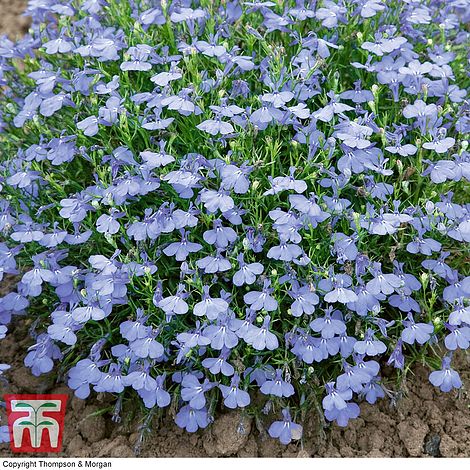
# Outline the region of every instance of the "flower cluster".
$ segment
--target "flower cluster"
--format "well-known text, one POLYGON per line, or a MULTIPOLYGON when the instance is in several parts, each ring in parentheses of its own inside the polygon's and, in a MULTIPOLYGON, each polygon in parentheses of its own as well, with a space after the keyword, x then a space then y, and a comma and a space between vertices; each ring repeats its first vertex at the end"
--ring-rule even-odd
POLYGON ((470 274, 468 262, 470 235, 470 154, 467 150, 470 127, 469 84, 470 0, 418 0, 399 2, 380 0, 299 0, 282 2, 119 0, 30 1, 27 12, 34 20, 29 34, 14 44, 4 36, 0 42, 0 275, 18 275, 16 289, 0 299, 0 335, 4 336, 13 314, 31 317, 34 342, 24 360, 35 376, 59 368, 77 397, 86 399, 92 391, 116 394, 117 410, 127 394, 137 393, 146 409, 175 407, 177 425, 191 432, 209 425, 220 408, 274 411, 283 419, 270 425, 269 434, 285 444, 301 437, 300 410, 323 406, 325 418, 342 426, 360 414, 359 400, 374 403, 388 392, 380 374, 385 363, 404 372, 419 358, 435 369, 429 381, 444 392, 463 386, 451 364, 452 352, 470 345, 470 274))

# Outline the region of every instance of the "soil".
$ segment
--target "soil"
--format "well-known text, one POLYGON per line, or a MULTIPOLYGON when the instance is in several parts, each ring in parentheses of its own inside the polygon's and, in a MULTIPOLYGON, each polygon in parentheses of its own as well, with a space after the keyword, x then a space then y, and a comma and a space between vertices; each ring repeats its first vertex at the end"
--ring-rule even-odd
MULTIPOLYGON (((323 426, 315 409, 304 423, 304 438, 285 447, 269 437, 263 429, 273 420, 273 416, 263 416, 263 423, 258 423, 252 418, 237 412, 223 414, 207 429, 191 434, 178 428, 169 415, 154 419, 144 440, 139 444, 141 420, 136 416, 117 423, 112 420, 112 402, 106 394, 96 394, 86 401, 76 398, 64 384, 55 383, 52 374, 35 377, 21 363, 31 340, 28 336, 28 322, 18 317, 10 327, 10 332, 1 344, 0 363, 12 364, 12 368, 6 374, 7 381, 0 381, 0 395, 7 393, 64 393, 69 395, 61 456, 70 457, 277 457, 470 457, 470 392, 470 362, 462 354, 458 359, 461 376, 466 388, 459 392, 445 394, 432 387, 428 380, 429 371, 422 366, 415 367, 402 390, 402 397, 397 400, 383 399, 377 405, 361 404, 361 416, 344 429, 334 425, 323 426)), ((0 446, 0 456, 12 456, 6 443, 0 446)), ((4 295, 6 289, 2 284, 0 295, 4 295)))
MULTIPOLYGON (((361 404, 361 416, 344 429, 333 425, 324 426, 315 410, 304 422, 304 435, 302 440, 285 447, 267 436, 262 423, 257 423, 251 418, 236 412, 227 413, 219 417, 208 429, 191 434, 179 429, 169 415, 154 421, 144 441, 139 443, 141 421, 136 417, 117 423, 112 420, 109 397, 100 393, 85 401, 75 398, 65 384, 55 383, 51 375, 33 377, 22 361, 31 342, 27 322, 19 317, 10 327, 10 332, 1 343, 0 362, 11 364, 13 368, 5 374, 7 381, 0 379, 0 397, 5 393, 65 393, 69 395, 61 456, 68 457, 275 457, 470 457, 470 393, 470 356, 459 356, 461 378, 466 386, 460 393, 441 393, 428 382, 428 370, 421 366, 414 367, 399 400, 383 399, 377 405, 361 404)), ((27 3, 23 0, 0 0, 0 34, 5 33, 14 38, 27 30, 28 21, 20 15, 27 3)), ((1 444, 0 457, 13 456, 7 444, 1 444)), ((0 284, 0 296, 8 292, 10 283, 4 279, 0 284)), ((0 416, 4 424, 6 420, 2 409, 0 416)), ((273 417, 265 417, 266 425, 273 417)))
POLYGON ((13 39, 18 37, 26 33, 30 23, 29 18, 22 16, 27 4, 27 0, 0 0, 0 35, 6 34, 13 39))

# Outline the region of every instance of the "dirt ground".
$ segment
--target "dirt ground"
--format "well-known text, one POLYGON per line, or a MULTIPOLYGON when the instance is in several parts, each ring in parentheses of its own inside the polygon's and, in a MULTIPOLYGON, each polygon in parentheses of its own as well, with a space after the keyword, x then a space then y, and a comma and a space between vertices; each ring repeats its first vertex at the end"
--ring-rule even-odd
MULTIPOLYGON (((8 363, 13 366, 6 376, 8 381, 0 381, 0 395, 7 393, 65 393, 69 395, 61 456, 68 457, 217 457, 225 456, 246 457, 470 457, 470 393, 470 364, 463 355, 459 359, 461 376, 467 387, 458 393, 442 394, 427 381, 429 371, 419 365, 407 381, 403 396, 392 406, 390 400, 384 399, 377 405, 361 404, 361 416, 344 429, 334 425, 322 426, 315 410, 305 420, 303 441, 285 446, 270 438, 263 429, 273 420, 273 416, 267 416, 259 426, 252 418, 233 412, 221 415, 211 427, 193 434, 179 429, 169 416, 154 420, 145 440, 139 446, 139 416, 130 418, 125 416, 120 424, 112 421, 112 404, 107 396, 100 393, 85 401, 75 398, 65 385, 56 383, 51 374, 35 378, 21 362, 31 341, 27 336, 28 325, 18 318, 13 324, 9 335, 1 342, 0 363, 8 363)), ((12 455, 6 443, 0 446, 0 456, 12 455)))
POLYGON ((13 38, 20 36, 26 32, 29 24, 29 20, 27 17, 21 16, 26 7, 27 1, 23 0, 0 0, 0 34, 6 34, 13 38))
MULTIPOLYGON (((6 375, 7 381, 0 379, 0 397, 5 393, 67 393, 70 397, 67 409, 62 452, 58 456, 69 457, 208 457, 224 456, 247 457, 470 457, 470 384, 470 357, 460 357, 460 373, 466 387, 459 393, 442 394, 428 383, 428 371, 420 365, 414 369, 414 375, 409 377, 402 397, 392 407, 390 400, 384 399, 377 405, 361 404, 361 416, 345 429, 334 426, 323 427, 315 410, 304 424, 304 436, 302 441, 285 446, 270 438, 253 419, 234 412, 224 414, 208 429, 191 434, 179 429, 169 416, 153 422, 152 430, 139 446, 139 419, 125 419, 120 423, 113 422, 111 413, 99 411, 109 408, 108 396, 99 395, 85 401, 73 397, 66 385, 54 383, 52 376, 33 377, 22 362, 31 340, 27 336, 27 326, 24 321, 18 320, 10 327, 10 333, 0 344, 0 363, 12 364, 12 368, 6 375)), ((8 33, 12 38, 27 31, 28 20, 20 16, 26 4, 25 0, 0 0, 0 33, 8 33)), ((0 446, 0 457, 12 456, 7 443, 0 446)), ((8 291, 8 282, 4 280, 0 285, 0 296, 8 291)), ((2 423, 7 422, 1 410, 2 423)), ((266 422, 272 421, 272 417, 267 417, 266 422)))

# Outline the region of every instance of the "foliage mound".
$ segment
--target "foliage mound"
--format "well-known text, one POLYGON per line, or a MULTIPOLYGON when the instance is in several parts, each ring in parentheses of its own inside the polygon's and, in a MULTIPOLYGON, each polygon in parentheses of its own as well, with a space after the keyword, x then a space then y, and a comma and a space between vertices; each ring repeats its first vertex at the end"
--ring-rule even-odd
POLYGON ((326 419, 343 426, 359 415, 359 401, 391 397, 416 360, 430 365, 430 381, 444 392, 463 386, 451 364, 452 352, 470 347, 469 273, 470 205, 469 103, 469 0, 266 1, 262 2, 122 0, 31 1, 27 13, 34 19, 29 34, 14 44, 4 36, 0 41, 0 275, 18 274, 16 290, 0 299, 1 336, 14 315, 27 315, 35 341, 24 360, 35 376, 55 370, 82 399, 93 391, 116 395, 116 418, 136 393, 150 415, 169 406, 175 410, 177 424, 191 432, 207 426, 222 409, 241 408, 254 415, 273 412, 279 416, 268 432, 285 444, 302 436, 302 416, 322 410, 326 419), (381 372, 387 364, 398 372, 384 381, 381 372))

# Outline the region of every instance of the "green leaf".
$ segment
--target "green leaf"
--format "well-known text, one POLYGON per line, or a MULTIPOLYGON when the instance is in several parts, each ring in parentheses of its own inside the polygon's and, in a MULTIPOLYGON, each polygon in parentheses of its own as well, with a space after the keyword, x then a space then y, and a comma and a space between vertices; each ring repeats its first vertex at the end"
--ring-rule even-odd
POLYGON ((55 408, 58 406, 54 403, 47 402, 49 403, 45 403, 39 406, 41 407, 38 408, 55 408))
POLYGON ((19 403, 15 405, 16 407, 27 408, 25 407, 32 408, 34 407, 30 404, 26 403, 25 403, 19 403))
POLYGON ((20 425, 24 425, 33 426, 33 427, 35 426, 34 423, 33 423, 29 421, 23 421, 18 424, 20 425))
POLYGON ((53 425, 56 424, 50 421, 43 421, 39 423, 38 426, 42 425, 47 426, 53 425))

